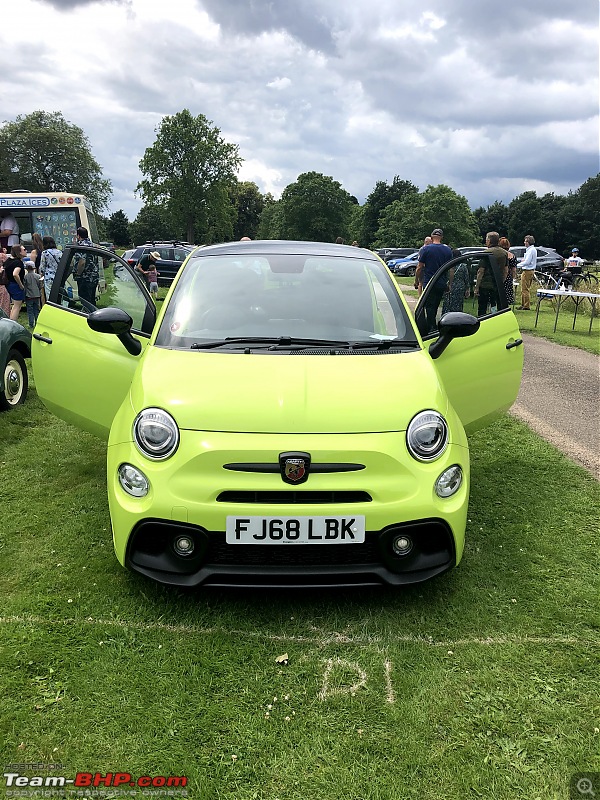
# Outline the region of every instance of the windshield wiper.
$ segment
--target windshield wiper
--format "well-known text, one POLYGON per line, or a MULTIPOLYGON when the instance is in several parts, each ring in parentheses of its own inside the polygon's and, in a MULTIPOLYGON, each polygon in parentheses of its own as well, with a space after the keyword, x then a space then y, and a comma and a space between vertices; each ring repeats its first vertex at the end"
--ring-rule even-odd
POLYGON ((349 343, 350 349, 363 349, 372 348, 382 350, 386 350, 392 347, 401 347, 412 348, 419 347, 417 340, 404 340, 397 338, 393 338, 391 339, 382 339, 362 341, 354 341, 349 343))
POLYGON ((339 348, 352 346, 348 341, 321 339, 316 339, 286 336, 272 337, 226 337, 222 339, 203 342, 195 342, 189 347, 192 349, 209 349, 223 347, 230 345, 269 346, 273 349, 293 347, 295 346, 306 347, 335 347, 339 348))

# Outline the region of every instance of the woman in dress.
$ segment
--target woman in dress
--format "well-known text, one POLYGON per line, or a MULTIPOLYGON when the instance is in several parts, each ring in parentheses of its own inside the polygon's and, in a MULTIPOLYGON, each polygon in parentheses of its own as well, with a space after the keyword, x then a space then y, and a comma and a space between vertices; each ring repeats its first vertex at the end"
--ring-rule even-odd
POLYGON ((448 290, 444 297, 444 301, 442 313, 450 311, 463 311, 463 306, 464 300, 470 296, 470 277, 469 270, 466 263, 462 262, 449 270, 449 277, 448 290))
POLYGON ((514 293, 514 285, 513 281, 516 279, 517 267, 517 259, 515 255, 509 251, 510 245, 510 241, 505 237, 501 237, 498 245, 507 251, 508 259, 508 273, 504 283, 504 287, 508 305, 512 306, 515 302, 514 293))
POLYGON ((53 237, 49 236, 43 236, 43 250, 40 263, 40 271, 44 278, 44 286, 46 301, 49 297, 50 293, 58 265, 62 256, 62 252, 56 247, 56 243, 53 237))

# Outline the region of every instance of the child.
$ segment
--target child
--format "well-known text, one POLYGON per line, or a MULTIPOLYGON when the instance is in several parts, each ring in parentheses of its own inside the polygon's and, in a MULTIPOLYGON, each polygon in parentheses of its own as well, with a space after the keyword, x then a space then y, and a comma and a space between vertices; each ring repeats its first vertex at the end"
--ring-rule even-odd
POLYGON ((153 260, 150 260, 149 268, 144 273, 149 284, 149 291, 154 300, 155 304, 157 302, 158 290, 158 285, 157 281, 159 273, 156 268, 156 265, 153 260))
POLYGON ((25 289, 25 296, 27 308, 29 325, 30 329, 34 329, 40 311, 41 287, 42 277, 34 272, 34 262, 30 260, 25 262, 26 272, 23 281, 25 289))

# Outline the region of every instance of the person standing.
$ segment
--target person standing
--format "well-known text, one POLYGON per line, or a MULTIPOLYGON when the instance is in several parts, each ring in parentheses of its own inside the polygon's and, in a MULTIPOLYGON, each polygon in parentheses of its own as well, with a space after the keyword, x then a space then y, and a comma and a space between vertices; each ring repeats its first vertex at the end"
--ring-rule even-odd
POLYGON ((137 270, 143 274, 147 282, 149 281, 148 274, 149 270, 156 270, 156 262, 161 259, 161 254, 157 251, 153 251, 148 254, 143 255, 138 262, 135 268, 137 270))
POLYGON ((514 282, 516 275, 517 260, 515 255, 510 250, 510 241, 505 237, 501 237, 498 244, 502 248, 506 251, 508 259, 508 271, 504 283, 504 287, 508 305, 513 306, 515 302, 514 291, 514 282))
POLYGON ((25 296, 25 291, 23 281, 25 271, 22 258, 27 254, 24 246, 18 244, 12 246, 10 252, 10 257, 4 262, 4 270, 9 280, 7 288, 9 294, 12 301, 12 306, 10 312, 10 319, 17 321, 25 296))
POLYGON ((151 261, 147 271, 144 272, 148 283, 150 295, 151 295, 155 303, 157 302, 158 294, 158 276, 161 274, 156 270, 156 261, 151 261))
POLYGON ((54 238, 50 236, 43 236, 43 250, 40 262, 40 271, 44 279, 44 284, 45 300, 49 299, 51 289, 62 254, 56 245, 54 238))
POLYGON ((16 219, 10 211, 2 211, 1 214, 2 218, 0 222, 0 244, 10 250, 11 247, 19 244, 19 227, 16 219))
POLYGON ((526 249, 524 257, 520 265, 522 271, 521 276, 521 304, 517 310, 530 310, 530 288, 532 283, 537 261, 537 252, 535 246, 535 238, 531 235, 525 235, 524 242, 526 249))
MULTIPOLYGON (((74 259, 75 265, 73 272, 73 277, 77 283, 79 299, 85 301, 95 307, 96 299, 96 291, 99 281, 99 270, 97 258, 91 253, 82 251, 75 254, 74 259)), ((93 247, 93 242, 89 239, 88 230, 84 227, 79 227, 76 232, 77 236, 77 243, 82 246, 93 247)))
MULTIPOLYGON (((0 308, 6 315, 8 318, 10 315, 10 296, 4 283, 0 282, 0 308)), ((4 246, 0 250, 0 274, 4 275, 4 264, 9 257, 4 246)))
MULTIPOLYGON (((442 243, 443 233, 442 228, 435 228, 431 234, 432 243, 423 246, 419 252, 419 260, 415 275, 415 285, 418 289, 420 295, 442 265, 453 259, 452 249, 447 245, 442 243)), ((444 272, 431 288, 424 305, 425 323, 425 330, 420 332, 424 335, 435 328, 437 311, 444 294, 447 290, 448 274, 444 272)))
POLYGON ((25 296, 27 308, 29 326, 32 331, 35 326, 40 310, 41 288, 41 284, 43 280, 39 274, 34 271, 34 261, 28 261, 26 267, 26 273, 23 281, 25 289, 25 296))
MULTIPOLYGON (((477 272, 474 296, 478 297, 478 317, 486 316, 488 307, 493 313, 498 307, 498 297, 496 280, 491 267, 490 262, 487 258, 481 258, 477 272)), ((508 256, 506 250, 499 246, 500 235, 493 231, 486 234, 485 246, 493 255, 497 262, 503 284, 507 278, 508 270, 508 256)))

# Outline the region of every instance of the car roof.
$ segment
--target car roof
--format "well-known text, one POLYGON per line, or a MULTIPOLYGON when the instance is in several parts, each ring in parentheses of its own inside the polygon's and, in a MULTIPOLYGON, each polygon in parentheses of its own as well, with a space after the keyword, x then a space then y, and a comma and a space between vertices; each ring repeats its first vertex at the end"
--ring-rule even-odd
POLYGON ((325 256, 376 260, 374 254, 368 250, 349 245, 342 245, 334 243, 280 240, 256 240, 252 241, 238 241, 201 247, 194 254, 198 256, 223 255, 267 255, 271 254, 288 255, 325 256))

